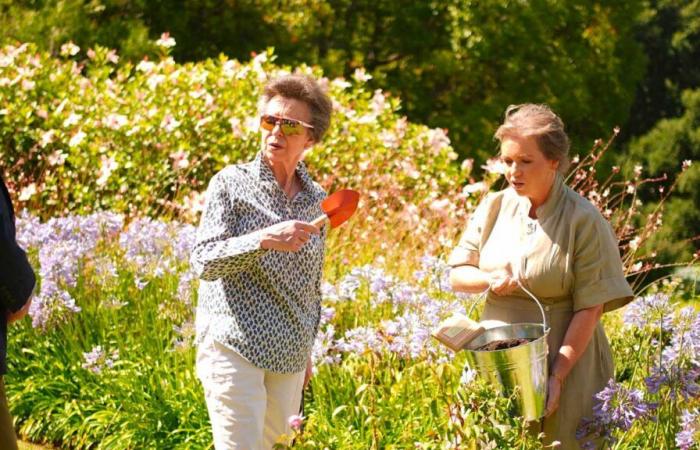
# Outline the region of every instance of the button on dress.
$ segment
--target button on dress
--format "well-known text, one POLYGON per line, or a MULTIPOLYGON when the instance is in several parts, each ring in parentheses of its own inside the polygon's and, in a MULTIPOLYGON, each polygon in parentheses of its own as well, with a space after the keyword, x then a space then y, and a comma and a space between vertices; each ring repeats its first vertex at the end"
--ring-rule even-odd
MULTIPOLYGON (((448 261, 451 266, 472 265, 487 273, 502 271, 509 265, 514 274, 523 273, 525 285, 542 303, 551 329, 548 339, 550 371, 573 315, 578 311, 603 304, 605 313, 618 308, 632 300, 633 293, 624 276, 616 237, 609 223, 592 204, 570 188, 557 176, 547 201, 537 209, 537 219, 528 218, 531 202, 510 188, 491 194, 479 205, 470 219, 457 247, 453 251, 448 261)), ((565 380, 558 409, 553 415, 540 421, 538 430, 545 433, 544 442, 561 441, 561 449, 577 449, 581 446, 574 436, 582 417, 592 417, 593 395, 602 390, 613 374, 614 368, 611 352, 603 327, 599 322, 586 349, 565 380)), ((518 289, 508 296, 497 296, 489 292, 481 319, 495 319, 510 323, 542 323, 540 309, 524 291, 518 289)))

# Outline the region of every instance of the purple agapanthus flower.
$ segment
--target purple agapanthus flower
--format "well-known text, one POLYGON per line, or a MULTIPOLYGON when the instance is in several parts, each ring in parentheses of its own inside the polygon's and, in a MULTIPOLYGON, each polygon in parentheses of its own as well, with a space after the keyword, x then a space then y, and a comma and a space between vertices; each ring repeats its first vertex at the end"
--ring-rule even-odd
POLYGON ((576 436, 578 440, 589 439, 583 447, 590 446, 591 440, 600 437, 604 438, 609 444, 616 442, 616 431, 628 431, 636 421, 649 418, 656 407, 655 404, 646 402, 641 390, 627 388, 623 385, 610 379, 606 387, 594 396, 596 402, 593 408, 593 417, 583 419, 577 430, 576 436))
POLYGON ((648 327, 657 328, 667 331, 671 329, 673 325, 673 314, 674 308, 669 299, 668 295, 659 293, 637 298, 626 307, 623 317, 624 324, 629 327, 635 327, 641 329, 648 327))
POLYGON ((676 444, 680 450, 689 450, 694 448, 698 448, 698 444, 700 444, 700 410, 695 409, 693 410, 685 410, 681 415, 681 429, 676 436, 676 444))
POLYGON ((337 340, 336 345, 337 350, 341 352, 362 355, 368 352, 382 352, 384 349, 384 343, 380 334, 375 328, 367 326, 368 327, 359 327, 346 331, 344 336, 337 340))
POLYGON ((104 369, 105 367, 109 368, 113 368, 115 363, 119 357, 119 350, 113 350, 109 356, 102 347, 98 345, 93 347, 91 351, 83 353, 84 362, 82 365, 83 368, 99 375, 104 369))
POLYGON ((652 394, 658 393, 661 388, 665 386, 669 388, 671 397, 675 398, 678 394, 685 399, 688 399, 700 397, 700 367, 689 367, 675 366, 653 367, 649 376, 645 378, 645 383, 648 391, 652 394))
POLYGON ((669 343, 661 350, 661 360, 659 364, 651 369, 650 374, 645 380, 649 393, 656 394, 664 387, 669 388, 672 398, 679 394, 685 399, 700 397, 700 315, 691 307, 685 307, 674 314, 671 326, 672 333, 669 343))
POLYGON ((324 329, 320 330, 316 337, 311 355, 313 363, 313 370, 315 374, 318 370, 318 366, 325 364, 337 364, 340 362, 341 358, 336 348, 335 333, 335 329, 332 324, 328 324, 324 329))

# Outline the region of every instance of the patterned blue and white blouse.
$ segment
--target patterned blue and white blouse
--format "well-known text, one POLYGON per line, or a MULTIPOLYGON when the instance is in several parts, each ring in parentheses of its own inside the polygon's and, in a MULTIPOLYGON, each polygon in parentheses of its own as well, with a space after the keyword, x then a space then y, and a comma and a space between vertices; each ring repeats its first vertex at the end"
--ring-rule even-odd
POLYGON ((261 229, 288 220, 310 221, 321 215, 320 203, 326 196, 325 191, 310 178, 304 163, 297 164, 296 173, 301 181, 302 189, 291 201, 279 186, 271 170, 259 153, 252 162, 228 166, 213 177, 207 190, 205 206, 191 258, 192 267, 200 278, 199 297, 196 315, 197 342, 201 343, 207 335, 234 350, 257 367, 275 372, 288 373, 303 371, 317 333, 320 315, 321 284, 326 226, 320 235, 314 235, 297 253, 260 249, 261 229))

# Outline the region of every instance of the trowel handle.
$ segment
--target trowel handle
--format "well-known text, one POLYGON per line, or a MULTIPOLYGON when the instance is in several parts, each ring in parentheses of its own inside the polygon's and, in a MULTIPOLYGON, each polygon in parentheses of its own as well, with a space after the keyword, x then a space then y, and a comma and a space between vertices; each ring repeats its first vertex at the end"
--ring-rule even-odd
POLYGON ((325 221, 329 219, 327 215, 324 214, 322 215, 310 222, 313 225, 318 228, 319 228, 324 225, 325 221))

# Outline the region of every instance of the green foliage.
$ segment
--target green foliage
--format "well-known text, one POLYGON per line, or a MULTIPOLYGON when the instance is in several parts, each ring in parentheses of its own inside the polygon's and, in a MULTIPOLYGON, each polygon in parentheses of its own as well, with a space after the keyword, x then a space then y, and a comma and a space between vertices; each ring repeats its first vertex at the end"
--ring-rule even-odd
POLYGON ((664 227, 650 239, 649 245, 660 253, 660 259, 665 262, 691 260, 700 248, 700 243, 697 239, 700 228, 700 169, 697 162, 700 157, 700 90, 688 90, 682 94, 683 114, 679 117, 661 120, 646 134, 630 143, 626 167, 627 173, 631 172, 634 164, 642 164, 643 168, 652 176, 660 176, 664 174, 677 174, 678 178, 676 190, 677 194, 665 206, 664 227))
POLYGON ((71 39, 82 47, 99 45, 118 49, 122 55, 134 61, 155 49, 146 39, 169 31, 179 42, 172 54, 177 61, 193 61, 218 57, 219 52, 240 60, 273 45, 283 64, 318 64, 330 77, 348 76, 363 66, 374 77, 370 84, 401 97, 403 110, 412 120, 447 129, 461 156, 477 155, 480 163, 494 152, 492 135, 507 105, 522 102, 548 102, 563 116, 578 148, 584 151, 594 139, 607 134, 612 127, 624 123, 645 64, 643 56, 632 32, 644 5, 643 1, 542 0, 527 2, 504 0, 485 2, 465 0, 408 2, 397 0, 287 0, 283 1, 259 0, 216 2, 201 0, 183 2, 168 0, 128 2, 113 0, 81 0, 26 3, 7 0, 3 37, 35 42, 42 48, 57 52, 59 45, 71 39))
POLYGON ((81 46, 93 46, 97 44, 111 48, 119 48, 121 54, 128 58, 140 58, 145 54, 155 54, 156 48, 150 40, 150 31, 142 13, 145 4, 150 3, 145 1, 97 0, 51 0, 23 1, 1 0, 0 8, 0 44, 8 41, 33 42, 39 44, 41 48, 57 54, 61 45, 69 41, 75 42, 81 46))
POLYGON ((648 62, 646 72, 637 88, 628 123, 623 129, 623 137, 624 141, 648 132, 661 119, 679 116, 683 113, 682 92, 689 89, 697 89, 700 85, 700 68, 697 63, 700 58, 700 0, 654 0, 649 2, 635 28, 636 39, 643 46, 648 62))
POLYGON ((201 386, 194 373, 194 350, 188 349, 177 351, 173 346, 178 336, 172 328, 184 319, 181 313, 168 314, 183 307, 175 304, 177 279, 172 277, 156 281, 142 291, 136 288, 130 278, 132 274, 122 266, 120 282, 109 290, 81 279, 81 287, 74 292, 82 309, 80 315, 45 333, 37 333, 28 322, 12 328, 11 337, 13 350, 9 358, 9 399, 14 417, 19 418, 21 434, 37 442, 52 442, 76 449, 101 449, 150 448, 157 442, 159 448, 206 448, 210 439, 210 429, 201 386), (113 367, 104 366, 98 374, 82 366, 85 361, 83 354, 91 351, 98 344, 109 355, 118 350, 113 367))

